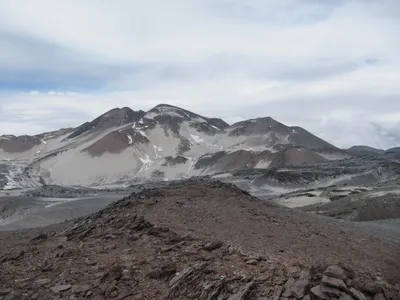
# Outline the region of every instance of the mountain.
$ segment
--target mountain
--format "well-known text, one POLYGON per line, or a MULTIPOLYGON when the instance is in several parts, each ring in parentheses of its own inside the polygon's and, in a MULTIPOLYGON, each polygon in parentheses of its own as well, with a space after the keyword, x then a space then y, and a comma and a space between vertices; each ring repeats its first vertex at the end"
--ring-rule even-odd
POLYGON ((356 145, 346 150, 349 152, 349 153, 357 155, 358 154, 381 154, 385 153, 385 150, 381 149, 378 149, 364 145, 356 145))
POLYGON ((230 125, 218 118, 209 118, 175 106, 161 104, 148 111, 135 111, 126 107, 113 109, 93 120, 85 123, 76 128, 63 129, 55 132, 32 136, 0 136, 0 156, 3 160, 1 175, 8 188, 47 184, 94 186, 131 184, 148 180, 168 180, 220 173, 243 169, 259 169, 290 165, 300 165, 306 163, 321 163, 327 161, 348 158, 349 154, 326 142, 300 127, 289 127, 269 117, 247 120, 230 125))

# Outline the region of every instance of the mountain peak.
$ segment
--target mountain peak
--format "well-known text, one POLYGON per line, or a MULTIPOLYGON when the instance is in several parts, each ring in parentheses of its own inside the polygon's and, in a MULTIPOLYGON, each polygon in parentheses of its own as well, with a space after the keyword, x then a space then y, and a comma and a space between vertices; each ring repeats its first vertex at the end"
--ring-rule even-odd
POLYGON ((70 135, 66 138, 69 139, 74 138, 80 136, 85 133, 98 131, 131 123, 135 122, 142 118, 145 114, 145 112, 141 110, 139 111, 134 111, 128 107, 121 108, 115 108, 108 111, 90 122, 87 122, 81 125, 70 135))

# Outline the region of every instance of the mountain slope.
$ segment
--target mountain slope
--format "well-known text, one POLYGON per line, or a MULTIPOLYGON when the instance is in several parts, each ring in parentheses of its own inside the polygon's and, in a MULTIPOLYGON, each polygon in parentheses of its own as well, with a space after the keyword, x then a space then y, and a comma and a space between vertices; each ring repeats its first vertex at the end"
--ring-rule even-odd
MULTIPOLYGON (((146 112, 134 111, 129 108, 118 108, 111 110, 95 119, 76 128, 61 132, 46 142, 47 146, 43 147, 41 137, 25 137, 27 146, 20 146, 20 152, 7 151, 3 152, 4 157, 12 160, 17 159, 27 165, 21 178, 32 176, 48 184, 93 186, 130 184, 147 180, 167 180, 185 178, 193 176, 214 174, 219 172, 245 169, 274 167, 282 165, 291 165, 345 158, 339 149, 299 127, 289 127, 269 117, 244 121, 229 125, 219 118, 208 118, 178 107, 165 104, 161 104, 146 112)), ((7 142, 7 147, 3 145, 3 149, 13 150, 11 142, 7 142)))

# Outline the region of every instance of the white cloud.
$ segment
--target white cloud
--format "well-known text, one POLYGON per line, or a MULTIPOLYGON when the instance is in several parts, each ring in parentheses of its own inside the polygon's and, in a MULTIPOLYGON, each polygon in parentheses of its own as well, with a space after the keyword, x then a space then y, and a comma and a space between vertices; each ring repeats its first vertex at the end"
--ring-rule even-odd
POLYGON ((340 146, 349 146, 353 144, 368 144, 379 147, 389 147, 400 143, 400 137, 393 133, 399 127, 400 97, 400 40, 397 32, 400 25, 400 3, 396 0, 369 1, 355 0, 344 1, 252 0, 194 0, 148 1, 120 0, 115 2, 91 0, 54 1, 50 0, 23 1, 3 0, 0 4, 0 82, 0 112, 2 116, 0 133, 30 133, 79 124, 117 106, 129 106, 135 109, 148 109, 159 103, 175 104, 205 115, 222 117, 231 122, 247 118, 269 115, 290 125, 299 125, 340 146))

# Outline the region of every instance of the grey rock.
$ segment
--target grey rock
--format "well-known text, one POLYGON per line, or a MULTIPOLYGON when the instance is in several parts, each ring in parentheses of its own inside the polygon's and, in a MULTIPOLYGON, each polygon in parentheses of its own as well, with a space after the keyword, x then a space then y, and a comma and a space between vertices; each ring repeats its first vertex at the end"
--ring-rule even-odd
POLYGON ((362 293, 354 288, 350 288, 350 294, 357 300, 366 300, 366 298, 363 293, 362 293))
POLYGON ((249 283, 238 291, 238 292, 228 298, 228 300, 245 300, 253 287, 255 286, 255 283, 253 282, 251 282, 249 283))
POLYGON ((320 287, 322 293, 327 295, 332 296, 340 297, 343 293, 341 290, 335 287, 330 286, 322 284, 320 287))
POLYGON ((88 291, 92 288, 91 287, 90 285, 73 285, 72 288, 72 292, 75 293, 83 293, 88 291))
POLYGON ((171 288, 172 289, 176 287, 179 283, 187 277, 191 275, 195 270, 194 268, 190 267, 189 267, 178 274, 170 280, 169 285, 171 288))
POLYGON ((258 260, 252 259, 248 259, 250 260, 246 260, 246 264, 251 265, 256 265, 260 262, 258 260))
POLYGON ((51 288, 51 289, 54 293, 58 293, 69 290, 69 288, 70 290, 72 286, 70 285, 58 285, 51 288))
POLYGON ((341 289, 345 291, 349 290, 348 289, 346 285, 342 279, 338 279, 338 278, 331 277, 324 275, 322 279, 322 283, 329 286, 334 287, 341 289))
POLYGON ((284 292, 282 294, 283 297, 289 297, 293 296, 299 299, 303 298, 305 294, 307 288, 309 284, 309 280, 305 279, 298 280, 296 281, 292 278, 290 278, 286 283, 284 288, 284 292))
POLYGON ((344 294, 338 299, 341 300, 354 300, 354 298, 348 294, 344 294))
POLYGON ((327 295, 322 293, 321 288, 320 286, 316 286, 311 289, 311 293, 317 297, 317 298, 325 300, 329 300, 331 298, 327 295))
POLYGON ((323 274, 327 276, 332 277, 339 279, 345 280, 347 277, 344 270, 341 268, 337 266, 333 265, 334 266, 329 266, 324 272, 323 274))
POLYGON ((39 279, 35 281, 35 284, 38 285, 42 286, 43 285, 49 284, 51 281, 50 279, 46 278, 42 279, 39 279))

